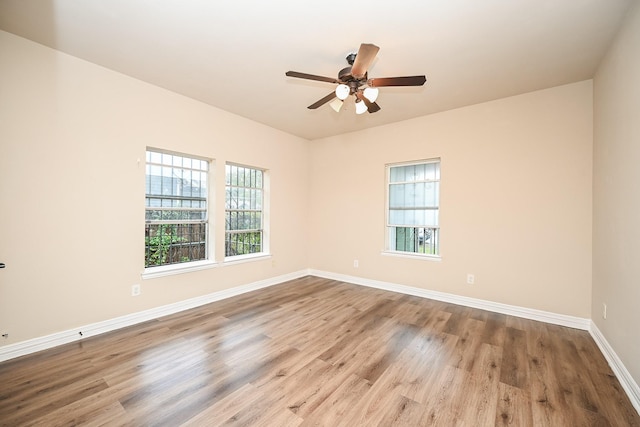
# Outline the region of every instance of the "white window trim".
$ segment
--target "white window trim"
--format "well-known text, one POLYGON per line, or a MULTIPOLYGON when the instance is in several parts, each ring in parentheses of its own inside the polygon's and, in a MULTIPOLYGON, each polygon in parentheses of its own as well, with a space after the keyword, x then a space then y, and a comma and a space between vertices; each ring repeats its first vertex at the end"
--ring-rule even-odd
MULTIPOLYGON (((254 261, 264 258, 271 257, 270 248, 270 171, 266 168, 240 163, 227 161, 225 164, 225 172, 227 165, 249 168, 262 171, 263 175, 263 184, 262 191, 263 195, 262 206, 262 251, 257 253, 227 256, 224 257, 224 265, 229 265, 235 263, 242 263, 254 261)), ((226 242, 227 229, 225 224, 224 232, 224 236, 223 240, 226 242)), ((224 208, 226 218, 226 177, 225 180, 225 210, 224 208)), ((226 253, 226 249, 223 253, 226 253)))
MULTIPOLYGON (((429 163, 441 163, 442 161, 440 157, 418 160, 414 160, 405 162, 389 163, 385 164, 385 205, 384 244, 384 248, 381 254, 385 256, 435 261, 442 261, 442 253, 439 249, 439 254, 424 254, 413 252, 398 251, 390 249, 389 235, 388 228, 392 226, 389 223, 389 199, 390 175, 392 167, 407 166, 429 163)), ((438 211, 440 211, 440 200, 438 200, 438 211)), ((439 225, 437 229, 441 229, 439 225)))
POLYGON ((246 254, 233 256, 229 257, 225 257, 224 262, 225 266, 229 265, 245 263, 250 262, 263 260, 272 258, 271 254, 263 252, 259 252, 261 253, 246 254))
POLYGON ((141 273, 141 278, 144 280, 168 276, 209 269, 217 267, 219 264, 213 260, 207 259, 209 260, 201 260, 176 264, 172 264, 147 268, 141 273))
MULTIPOLYGON (((215 212, 212 206, 213 194, 215 182, 215 170, 216 164, 214 159, 202 156, 195 155, 169 150, 161 149, 156 147, 146 146, 144 159, 148 150, 149 151, 191 158, 206 161, 209 165, 207 172, 207 234, 206 259, 181 263, 158 266, 144 267, 141 276, 143 280, 167 276, 208 269, 216 267, 218 264, 215 259, 215 212)), ((146 160, 145 161, 145 171, 146 169, 146 160)))
POLYGON ((386 256, 417 259, 431 261, 442 261, 442 255, 426 254, 415 253, 409 252, 388 250, 384 250, 380 253, 385 256, 386 256))

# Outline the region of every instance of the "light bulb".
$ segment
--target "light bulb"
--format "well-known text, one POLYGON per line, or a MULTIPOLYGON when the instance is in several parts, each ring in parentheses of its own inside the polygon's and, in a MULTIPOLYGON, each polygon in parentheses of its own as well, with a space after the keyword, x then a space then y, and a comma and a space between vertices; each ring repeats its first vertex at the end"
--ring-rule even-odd
POLYGON ((343 101, 337 98, 330 102, 330 104, 331 108, 335 110, 338 113, 343 105, 343 101))
POLYGON ((338 85, 335 91, 337 97, 341 100, 343 100, 347 98, 350 93, 350 87, 344 84, 339 84, 341 85, 338 85))
POLYGON ((379 89, 370 87, 368 87, 364 89, 363 95, 371 102, 375 102, 379 94, 379 89))
POLYGON ((356 114, 361 114, 365 113, 368 109, 365 103, 359 100, 355 103, 356 114))

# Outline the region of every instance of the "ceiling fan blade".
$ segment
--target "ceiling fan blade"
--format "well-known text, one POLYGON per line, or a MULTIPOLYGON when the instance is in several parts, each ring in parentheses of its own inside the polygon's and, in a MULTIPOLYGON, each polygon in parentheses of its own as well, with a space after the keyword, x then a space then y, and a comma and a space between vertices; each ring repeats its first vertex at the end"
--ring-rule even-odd
POLYGON ((366 104, 369 113, 374 113, 381 110, 380 106, 377 103, 369 101, 364 95, 363 93, 359 91, 355 93, 355 96, 360 100, 366 104))
POLYGON ((293 71, 287 71, 285 74, 290 77, 294 77, 304 79, 320 81, 339 84, 341 82, 334 78, 333 78, 315 75, 304 73, 293 71))
POLYGON ((358 52, 355 60, 352 66, 351 73, 354 78, 359 79, 363 78, 367 72, 371 64, 375 58, 380 48, 372 44, 368 44, 362 43, 358 52))
POLYGON ((329 94, 316 102, 307 107, 309 109, 316 109, 321 106, 330 101, 334 98, 336 98, 335 90, 329 94))
POLYGON ((422 86, 426 82, 426 78, 423 74, 419 76, 391 77, 387 78, 373 78, 368 80, 367 84, 372 87, 404 86, 422 86))

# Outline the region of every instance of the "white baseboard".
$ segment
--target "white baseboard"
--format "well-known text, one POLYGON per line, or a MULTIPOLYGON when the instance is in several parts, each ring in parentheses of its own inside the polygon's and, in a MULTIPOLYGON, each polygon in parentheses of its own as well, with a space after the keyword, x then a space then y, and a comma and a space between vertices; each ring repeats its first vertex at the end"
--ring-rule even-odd
POLYGON ((386 282, 345 275, 310 269, 309 275, 332 279, 369 287, 416 296, 465 306, 528 319, 584 330, 589 330, 591 323, 590 319, 571 316, 511 305, 435 291, 386 282))
POLYGON ((600 349, 608 363, 624 389, 635 409, 640 415, 640 387, 635 381, 621 360, 593 321, 591 321, 591 325, 589 332, 600 349))
POLYGON ((303 270, 239 286, 171 304, 95 323, 37 338, 0 347, 0 362, 15 358, 79 340, 162 317, 224 299, 299 278, 308 275, 308 270, 303 270))

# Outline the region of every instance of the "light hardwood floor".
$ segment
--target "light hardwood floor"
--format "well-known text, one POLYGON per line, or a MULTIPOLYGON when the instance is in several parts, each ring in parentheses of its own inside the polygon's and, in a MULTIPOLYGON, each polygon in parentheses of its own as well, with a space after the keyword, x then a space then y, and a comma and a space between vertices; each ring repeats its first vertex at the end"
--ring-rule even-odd
POLYGON ((596 345, 586 332, 460 306, 313 277, 307 277, 0 364, 0 426, 44 425, 211 426, 223 425, 262 426, 424 426, 640 426, 640 419, 596 345))

